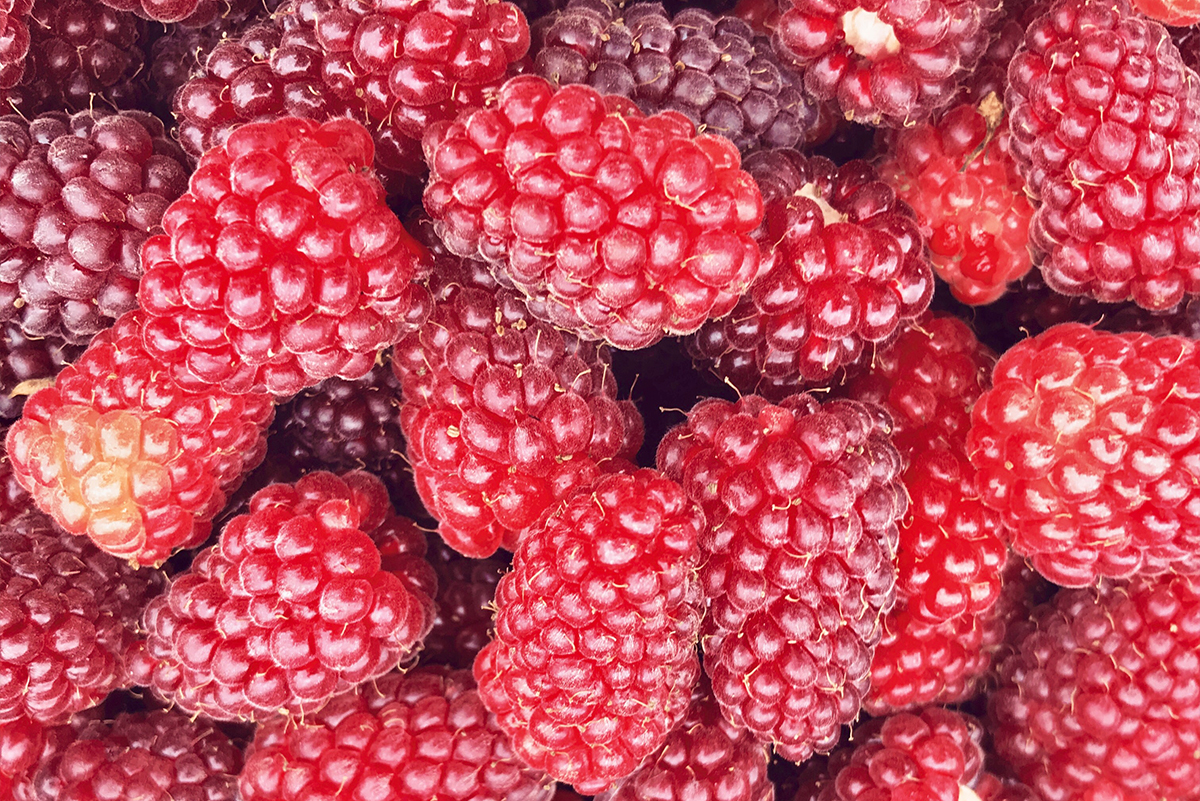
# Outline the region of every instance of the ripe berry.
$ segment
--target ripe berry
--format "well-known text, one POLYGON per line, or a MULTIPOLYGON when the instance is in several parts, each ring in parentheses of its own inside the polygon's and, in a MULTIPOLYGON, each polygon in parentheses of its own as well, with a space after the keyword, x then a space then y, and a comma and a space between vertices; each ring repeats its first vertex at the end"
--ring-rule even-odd
POLYGON ((1134 0, 1133 5, 1136 10, 1142 14, 1169 26, 1192 26, 1200 22, 1200 5, 1194 0, 1134 0))
POLYGON ((424 252, 384 203, 382 189, 371 170, 373 147, 369 132, 355 121, 337 120, 320 125, 294 117, 242 126, 220 147, 205 154, 191 179, 189 189, 162 217, 166 234, 147 241, 141 258, 145 269, 138 295, 146 316, 145 346, 180 379, 198 379, 234 392, 263 391, 286 397, 329 377, 360 378, 371 370, 379 351, 422 322, 428 310, 427 295, 411 281, 423 267, 424 252))
POLYGON ((236 781, 243 762, 243 754, 230 738, 207 721, 195 720, 177 712, 160 710, 144 713, 122 713, 110 722, 95 721, 83 727, 74 740, 41 764, 33 781, 33 791, 37 801, 73 801, 77 799, 102 799, 114 801, 138 801, 153 799, 220 801, 238 801, 236 781))
POLYGON ((44 381, 51 382, 65 364, 75 360, 83 351, 82 347, 68 344, 57 336, 37 337, 28 337, 15 322, 0 324, 0 418, 20 418, 26 396, 44 381))
MULTIPOLYGON (((30 509, 33 501, 13 472, 12 466, 2 442, 0 442, 0 524, 6 523, 30 509)), ((0 429, 0 435, 6 434, 6 429, 0 429)))
POLYGON ((1196 654, 1200 646, 1200 588, 1194 579, 1166 574, 1157 577, 1139 576, 1128 583, 1103 581, 1093 588, 1062 591, 1034 613, 1034 621, 1000 669, 1000 687, 989 697, 989 713, 996 752, 1040 798, 1086 801, 1093 799, 1195 799, 1200 797, 1200 698, 1196 690, 1200 667, 1196 654))
POLYGON ((978 104, 960 103, 935 120, 889 133, 886 156, 878 168, 882 177, 916 212, 923 236, 929 241, 933 270, 949 284, 956 299, 971 305, 990 303, 1005 294, 1009 283, 1022 277, 1033 266, 1028 249, 1028 227, 1033 211, 1009 151, 1009 135, 1001 104, 994 93, 978 104))
POLYGON ((483 702, 509 735, 517 756, 582 793, 594 793, 633 772, 646 757, 658 751, 686 714, 699 667, 696 649, 701 613, 696 571, 704 517, 675 483, 648 468, 625 474, 610 475, 568 497, 539 529, 525 536, 515 553, 512 571, 501 578, 496 597, 495 637, 479 655, 473 668, 483 702))
POLYGON ((853 161, 839 168, 823 157, 808 158, 794 151, 774 150, 752 154, 745 167, 762 188, 765 210, 763 224, 754 234, 763 252, 763 267, 756 282, 728 316, 708 323, 687 343, 695 361, 741 391, 777 400, 806 387, 828 384, 833 376, 868 359, 894 336, 904 321, 917 317, 929 304, 935 287, 925 245, 911 208, 865 162, 853 161))
POLYGON ((426 542, 420 532, 392 514, 382 482, 367 473, 353 472, 341 477, 317 471, 290 485, 277 483, 257 492, 250 502, 248 512, 227 522, 217 545, 202 552, 187 571, 175 578, 167 594, 151 603, 142 618, 148 637, 131 655, 131 677, 185 711, 221 720, 258 720, 281 711, 310 715, 335 695, 388 672, 411 657, 431 627, 436 580, 432 570, 422 558, 426 542), (384 563, 372 538, 401 537, 407 548, 384 563))
POLYGON ((13 424, 6 437, 13 472, 43 510, 70 533, 89 536, 101 549, 146 565, 160 563, 179 547, 196 547, 208 537, 212 517, 223 508, 227 496, 266 453, 265 433, 274 413, 270 396, 262 394, 231 395, 213 387, 180 384, 171 378, 154 356, 143 347, 144 315, 136 310, 121 317, 112 328, 97 335, 77 362, 60 372, 53 386, 39 391, 26 402, 22 419, 13 424))
POLYGON ((41 513, 33 509, 0 526, 0 730, 22 720, 47 725, 65 723, 71 715, 98 703, 126 681, 124 652, 136 639, 138 616, 148 600, 163 590, 164 576, 156 570, 135 568, 102 552, 83 539, 63 534, 41 513))
POLYGON ((511 566, 506 554, 498 554, 483 560, 464 557, 444 542, 435 534, 429 533, 429 558, 438 578, 437 613, 421 655, 422 664, 440 664, 459 669, 470 669, 478 653, 490 639, 493 603, 500 578, 511 566))
POLYGON ((425 171, 419 146, 425 130, 437 120, 452 119, 460 109, 483 105, 515 63, 525 55, 529 45, 528 23, 516 6, 508 2, 434 0, 429 3, 365 3, 340 0, 307 0, 287 3, 268 22, 251 27, 238 38, 217 45, 207 56, 202 74, 189 80, 174 98, 181 142, 193 156, 224 144, 231 131, 246 122, 292 116, 322 121, 340 116, 363 121, 374 136, 376 164, 382 177, 419 176, 425 171))
POLYGON ((427 325, 395 345, 391 363, 404 388, 401 419, 418 491, 430 513, 439 521, 439 533, 450 546, 469 557, 485 558, 501 547, 513 550, 519 538, 564 499, 618 459, 632 458, 642 443, 642 424, 632 403, 615 401, 616 389, 606 346, 581 341, 533 317, 518 294, 499 287, 480 262, 439 254, 429 286, 436 303, 427 325))
POLYGON ((967 447, 983 502, 1000 512, 1012 537, 1012 547, 1048 579, 1064 586, 1090 586, 1099 576, 1116 577, 1196 568, 1200 511, 1196 455, 1200 450, 1200 357, 1194 342, 1180 337, 1104 333, 1080 324, 1063 324, 1015 346, 1000 358, 993 375, 993 387, 975 404, 967 447))
POLYGON ((758 396, 745 396, 736 403, 712 399, 700 402, 688 414, 687 421, 670 431, 658 447, 658 465, 703 507, 708 524, 700 543, 703 558, 700 574, 707 610, 704 627, 704 666, 725 718, 773 745, 777 755, 798 763, 837 744, 842 726, 854 720, 868 688, 872 653, 881 636, 881 619, 895 602, 897 523, 906 512, 899 454, 889 441, 890 419, 881 407, 841 399, 821 405, 810 395, 794 395, 774 407, 758 396))
POLYGON ((165 208, 185 191, 188 171, 178 147, 165 136, 163 124, 146 112, 110 113, 99 111, 68 116, 56 111, 28 120, 13 116, 0 118, 0 244, 6 255, 0 267, 0 317, 19 323, 29 337, 58 337, 80 345, 112 324, 114 318, 136 307, 137 283, 142 271, 138 253, 152 233, 159 231, 165 208))
POLYGON ((718 17, 698 7, 688 7, 669 17, 660 4, 643 2, 619 6, 607 0, 573 0, 562 10, 539 19, 532 30, 535 73, 559 85, 588 84, 603 94, 630 97, 646 115, 670 109, 681 112, 702 130, 730 138, 743 153, 761 147, 792 147, 812 141, 809 134, 818 132, 818 106, 804 94, 800 77, 777 61, 767 36, 756 33, 749 23, 736 17, 718 17))
POLYGON ((834 100, 846 118, 873 125, 904 127, 919 123, 952 101, 958 85, 983 56, 989 42, 988 29, 1000 7, 977 0, 939 0, 911 5, 863 3, 858 0, 792 0, 780 4, 783 9, 773 36, 779 57, 802 71, 805 88, 819 100, 834 100))
POLYGON ((1200 194, 1191 191, 1200 157, 1200 80, 1182 61, 1163 26, 1135 15, 1125 1, 1061 0, 1031 23, 1023 44, 1010 65, 1006 105, 1010 111, 1011 150, 1037 208, 1030 227, 1030 245, 1047 254, 1041 268, 1048 286, 1059 292, 1113 302, 1131 299, 1147 309, 1167 309, 1200 288, 1200 194))
POLYGON ((33 0, 1 0, 0 5, 0 88, 7 88, 16 84, 24 73, 30 41, 30 34, 27 17, 33 0))
POLYGON ((278 715, 264 721, 256 732, 253 750, 239 781, 244 801, 282 801, 297 798, 341 798, 422 801, 439 798, 448 801, 550 801, 555 785, 540 771, 531 769, 512 753, 510 742, 484 707, 470 672, 424 667, 408 673, 394 672, 334 699, 317 714, 298 719, 278 715))
POLYGON ((676 111, 645 117, 627 99, 602 95, 588 86, 570 85, 557 90, 540 76, 519 76, 502 86, 495 105, 462 113, 454 123, 432 126, 423 143, 431 174, 423 202, 448 248, 459 255, 485 258, 503 282, 510 282, 529 298, 534 314, 582 337, 603 340, 626 350, 647 347, 667 335, 689 334, 710 318, 726 315, 759 271, 759 248, 749 235, 762 219, 762 202, 753 180, 741 169, 738 151, 729 140, 710 134, 696 134, 692 123, 676 111))

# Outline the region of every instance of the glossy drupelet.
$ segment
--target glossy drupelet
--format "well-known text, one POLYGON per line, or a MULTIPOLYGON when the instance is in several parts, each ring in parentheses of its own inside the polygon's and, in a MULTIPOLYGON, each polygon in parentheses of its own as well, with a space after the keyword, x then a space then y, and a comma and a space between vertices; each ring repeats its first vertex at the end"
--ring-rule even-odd
POLYGON ((905 323, 925 311, 933 295, 934 281, 926 243, 911 210, 865 161, 853 161, 839 167, 823 157, 807 157, 795 151, 775 150, 751 154, 744 166, 761 188, 765 207, 763 224, 753 233, 764 255, 760 276, 728 316, 707 323, 687 344, 697 364, 746 394, 757 393, 774 401, 805 388, 832 384, 835 377, 868 361, 905 323))
POLYGON ((3 0, 0 4, 0 67, 0 87, 9 87, 18 82, 24 73, 26 58, 30 43, 30 35, 27 16, 31 8, 32 0, 3 0))
POLYGON ((428 294, 412 281, 427 267, 425 250, 410 237, 383 199, 383 190, 372 169, 374 146, 368 129, 350 119, 319 123, 293 118, 240 126, 222 146, 206 153, 191 178, 188 191, 168 208, 162 219, 166 234, 149 239, 142 252, 144 275, 138 293, 146 317, 145 346, 180 379, 195 379, 236 392, 263 391, 285 397, 334 376, 355 380, 369 373, 381 350, 421 324, 428 312, 428 294))
POLYGON ((703 643, 705 669, 724 717, 774 746, 777 755, 798 763, 836 746, 843 726, 856 719, 869 685, 872 654, 882 635, 882 619, 895 603, 897 524, 906 512, 901 456, 890 442, 891 420, 884 408, 843 399, 820 404, 810 395, 794 395, 773 406, 759 396, 747 396, 735 403, 712 399, 700 402, 688 414, 687 421, 668 432, 658 449, 658 465, 704 508, 707 525, 700 543, 703 561, 699 572, 707 607, 703 643))
POLYGON ((1167 798, 1189 801, 1200 797, 1200 695, 1196 690, 1200 675, 1200 587, 1194 578, 1165 575, 1157 577, 1138 577, 1129 582, 1103 581, 1091 588, 1063 591, 1034 611, 1033 622, 1014 643, 1016 652, 1000 666, 1000 685, 989 698, 990 727, 997 753, 1039 797, 1078 801, 1107 798, 1134 801, 1167 798))
POLYGON ((149 605, 142 619, 148 637, 130 655, 130 676, 187 712, 224 720, 260 720, 281 711, 301 715, 311 714, 337 694, 382 675, 413 656, 431 626, 436 579, 431 568, 422 558, 426 544, 421 533, 394 516, 381 481, 367 473, 353 472, 341 477, 316 471, 291 484, 275 484, 261 490, 250 501, 248 513, 228 521, 217 545, 199 554, 188 570, 175 578, 167 594, 149 605), (384 562, 372 538, 402 536, 409 549, 384 562))
POLYGON ((46 725, 66 723, 71 715, 101 702, 114 689, 126 686, 125 651, 135 641, 141 609, 166 586, 160 571, 144 568, 137 571, 124 562, 101 552, 87 541, 61 532, 43 515, 33 509, 0 525, 0 730, 21 729, 23 721, 46 725))
POLYGON ((511 743, 484 707, 470 672, 437 668, 421 668, 405 674, 394 672, 335 698, 318 713, 299 719, 278 716, 265 720, 257 730, 253 750, 239 781, 244 801, 282 801, 297 798, 347 798, 396 801, 551 801, 555 784, 542 772, 530 768, 512 753, 511 743))
POLYGON ((726 138, 701 132, 682 114, 671 111, 646 117, 626 98, 603 96, 590 86, 570 85, 558 89, 541 77, 529 75, 507 81, 490 107, 462 113, 453 123, 432 126, 422 143, 432 173, 424 191, 424 205, 450 251, 487 260, 502 282, 513 284, 528 297, 534 314, 587 339, 603 339, 624 350, 646 347, 666 336, 690 333, 710 318, 726 315, 760 271, 759 245, 749 236, 762 219, 762 200, 752 178, 742 170, 738 149, 726 138))
POLYGON ((188 168, 179 147, 166 137, 162 123, 146 112, 82 112, 69 117, 56 110, 28 120, 15 116, 0 117, 0 246, 6 254, 0 266, 0 318, 18 323, 29 337, 58 337, 81 345, 112 324, 114 319, 137 306, 136 292, 143 269, 139 260, 141 247, 152 234, 160 232, 164 210, 187 189, 188 168))
POLYGON ((704 517, 676 483, 651 470, 606 476, 566 499, 540 528, 524 537, 514 556, 513 569, 501 579, 496 598, 495 636, 475 660, 474 671, 483 701, 512 740, 516 755, 585 794, 598 792, 630 773, 665 744, 669 733, 684 720, 700 667, 696 649, 702 609, 697 570, 704 517))
POLYGON ((1011 61, 1006 99, 1012 132, 1011 149, 1031 198, 1039 203, 1030 225, 1030 246, 1046 254, 1040 266, 1049 287, 1066 295, 1088 295, 1106 303, 1131 299, 1147 309, 1166 310, 1200 288, 1200 196, 1192 188, 1200 158, 1200 76, 1185 66, 1163 26, 1134 14, 1125 1, 1061 0, 1030 24, 1024 44, 1011 61))
POLYGON ((1007 350, 995 367, 992 388, 975 404, 967 447, 983 502, 1000 512, 1012 538, 1011 546, 1045 577, 1062 586, 1090 586, 1100 577, 1127 577, 1135 573, 1200 570, 1200 495, 1196 488, 1200 472, 1200 356, 1194 341, 1179 337, 1105 333, 1080 324, 1062 324, 1007 350))
POLYGON ((59 373, 52 387, 40 390, 26 401, 22 418, 11 425, 5 442, 13 472, 41 508, 70 533, 87 536, 105 551, 145 564, 159 564, 180 547, 197 547, 210 535, 212 518, 223 508, 227 497, 266 454, 265 434, 274 414, 270 396, 258 393, 233 395, 208 385, 183 385, 175 381, 152 354, 143 347, 144 315, 136 310, 122 316, 112 328, 96 336, 76 362, 59 373))
POLYGON ((402 383, 404 400, 399 413, 418 490, 444 541, 464 555, 485 558, 501 547, 513 550, 522 534, 539 522, 558 502, 618 460, 633 458, 642 443, 642 422, 632 403, 616 401, 616 387, 606 346, 580 340, 534 318, 516 292, 499 287, 481 263, 443 253, 438 254, 429 286, 436 302, 428 324, 393 348, 392 367, 402 383))

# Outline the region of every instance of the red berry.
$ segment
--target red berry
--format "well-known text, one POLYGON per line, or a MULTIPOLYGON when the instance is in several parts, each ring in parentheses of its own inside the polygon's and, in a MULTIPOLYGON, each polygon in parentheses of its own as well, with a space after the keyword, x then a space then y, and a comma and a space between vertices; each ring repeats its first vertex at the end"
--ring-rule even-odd
POLYGON ((284 397, 333 376, 356 380, 369 372, 381 350, 423 321, 428 305, 424 289, 410 282, 423 268, 425 254, 384 202, 382 189, 371 170, 373 147, 369 132, 355 121, 338 120, 321 124, 289 117, 275 122, 242 125, 221 147, 204 154, 187 191, 162 217, 166 235, 150 238, 141 253, 145 271, 138 294, 146 317, 146 348, 178 377, 218 385, 232 392, 265 391, 284 397))
POLYGON ((1200 22, 1200 5, 1194 0, 1134 0, 1133 4, 1135 9, 1139 12, 1166 25, 1175 26, 1192 26, 1200 22))
POLYGON ((274 414, 270 396, 262 394, 231 395, 215 387, 177 383, 143 345, 145 316, 138 310, 122 316, 112 329, 97 335, 77 362, 60 372, 53 387, 41 390, 26 402, 22 419, 12 425, 6 438, 14 474, 42 509, 70 533, 89 536, 101 549, 146 565, 160 563, 179 547, 196 547, 208 537, 212 520, 246 473, 261 461, 266 450, 265 432, 274 414))
POLYGON ((794 151, 774 150, 755 153, 746 160, 746 168, 762 189, 765 208, 764 222, 754 234, 765 256, 759 277, 728 316, 708 323, 688 342, 692 358, 743 393, 757 393, 775 401, 806 387, 829 384, 834 375, 865 362, 894 336, 904 321, 917 317, 929 304, 935 288, 925 243, 911 209, 865 162, 853 161, 839 168, 823 157, 808 158, 794 151))
POLYGON ((511 564, 506 555, 499 554, 485 559, 475 559, 462 556, 432 532, 429 536, 429 560, 438 576, 437 614, 421 655, 422 664, 440 664, 459 669, 470 669, 478 653, 489 642, 492 623, 492 609, 498 583, 511 564))
POLYGON ((708 523, 700 543, 703 560, 699 574, 708 608, 704 626, 704 666, 724 716, 773 746, 777 755, 798 762, 836 745, 843 725, 855 720, 868 687, 872 653, 881 635, 881 618, 895 603, 897 524, 905 512, 900 455, 889 441, 890 419, 883 408, 842 399, 821 405, 810 395, 794 395, 774 407, 758 396, 747 396, 735 403, 712 399, 698 403, 658 446, 658 465, 703 507, 708 523))
POLYGON ((504 84, 493 107, 463 112, 454 123, 431 127, 423 143, 431 174, 423 202, 448 248, 459 255, 486 259, 500 278, 526 294, 536 315, 587 339, 603 339, 620 348, 637 350, 666 336, 693 332, 708 318, 726 315, 760 270, 758 247, 749 235, 762 219, 762 201, 752 178, 740 169, 740 155, 729 139, 696 132, 690 120, 675 111, 644 117, 627 99, 601 95, 589 86, 573 85, 557 89, 537 76, 520 76, 504 84))
POLYGON ((310 473, 292 485, 274 484, 258 492, 250 501, 249 512, 227 522, 217 545, 200 553, 188 571, 175 578, 167 594, 151 603, 142 619, 149 638, 131 654, 131 677, 187 712, 225 720, 257 720, 282 711, 309 714, 321 708, 333 696, 386 673, 413 655, 431 626, 436 578, 423 557, 425 537, 408 522, 393 516, 383 483, 369 474, 354 471, 340 478, 328 472, 310 473), (384 563, 372 538, 399 537, 405 546, 384 563))
POLYGON ((525 536, 514 555, 513 570, 502 578, 496 596, 495 638, 479 655, 473 667, 483 701, 512 740, 516 755, 583 793, 594 793, 631 774, 646 757, 658 751, 686 714, 699 667, 696 649, 701 613, 699 588, 695 576, 704 517, 675 483, 649 468, 626 474, 609 475, 565 500, 539 529, 525 536))
POLYGON ((1106 303, 1131 299, 1147 309, 1167 309, 1200 288, 1200 195, 1192 190, 1200 157, 1200 79, 1183 62, 1163 26, 1135 15, 1125 1, 1061 0, 1030 24, 1024 43, 1010 65, 1006 105, 1010 111, 1011 149, 1037 207, 1030 229, 1030 245, 1047 254, 1041 268, 1050 288, 1068 295, 1089 295, 1106 303))
POLYGON ((25 70, 27 55, 30 43, 30 34, 27 17, 31 8, 32 0, 1 0, 0 5, 0 89, 14 86, 21 78, 25 70))

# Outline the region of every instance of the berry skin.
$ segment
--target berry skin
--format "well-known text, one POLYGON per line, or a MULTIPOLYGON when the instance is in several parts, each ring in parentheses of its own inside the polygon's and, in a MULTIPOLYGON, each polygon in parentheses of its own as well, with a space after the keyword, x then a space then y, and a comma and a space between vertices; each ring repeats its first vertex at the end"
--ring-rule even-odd
POLYGON ((364 121, 374 135, 376 164, 384 180, 401 176, 416 177, 425 173, 419 144, 426 129, 438 120, 451 119, 462 109, 483 105, 515 64, 524 57, 529 45, 529 25, 517 7, 508 2, 434 0, 429 3, 353 3, 342 0, 289 0, 265 23, 251 27, 238 38, 218 45, 207 56, 202 73, 187 82, 173 99, 181 143, 194 156, 222 145, 233 130, 245 122, 292 116, 323 120, 341 117, 364 121))
POLYGON ((95 721, 83 727, 74 740, 41 764, 33 781, 36 801, 72 801, 76 799, 105 799, 109 801, 142 801, 150 799, 202 799, 206 801, 237 801, 237 776, 243 765, 243 753, 225 734, 206 721, 192 720, 178 712, 158 710, 144 713, 122 713, 110 722, 95 721))
POLYGON ((485 709, 469 671, 425 667, 406 673, 394 672, 337 697, 316 714, 300 719, 276 716, 263 722, 256 733, 253 751, 239 780, 244 801, 282 801, 295 798, 366 798, 393 801, 550 801, 555 789, 552 781, 514 756, 508 738, 485 709))
POLYGON ((632 773, 645 758, 657 752, 685 716, 700 669, 696 650, 701 614, 697 567, 704 517, 676 483, 647 468, 625 474, 609 475, 565 500, 538 530, 526 535, 514 554, 513 569, 501 579, 496 595, 495 636, 479 655, 473 668, 483 701, 512 740, 515 753, 533 766, 589 795, 632 773))
POLYGON ((1200 446, 1200 356, 1193 341, 1180 337, 1104 333, 1079 324, 1063 324, 1015 346, 1001 357, 993 373, 993 387, 975 404, 967 446, 983 502, 1000 512, 1012 538, 1012 547, 1049 580, 1069 588, 1094 584, 1098 577, 1123 578, 1138 572, 1196 571, 1200 496, 1195 489, 1200 473, 1196 461, 1200 446))
MULTIPOLYGON (((32 504, 32 499, 13 472, 11 463, 1 440, 0 443, 0 524, 7 523, 29 510, 32 504)), ((0 435, 6 434, 6 429, 0 429, 0 435)))
POLYGON ((1196 690, 1199 667, 1196 656, 1200 643, 1200 590, 1194 578, 1166 574, 1154 577, 1140 576, 1127 583, 1104 581, 1092 588, 1062 591, 1034 612, 1033 624, 1017 642, 1017 651, 1000 666, 1000 685, 989 698, 989 715, 996 752, 1041 799, 1148 801, 1165 798, 1189 801, 1200 797, 1200 702, 1196 690))
POLYGON ((436 305, 427 325, 395 345, 391 364, 402 384, 404 400, 400 415, 418 491, 430 513, 440 522, 438 531, 447 544, 466 556, 483 559, 502 547, 513 551, 520 538, 563 499, 617 462, 635 456, 642 442, 642 422, 631 402, 618 402, 607 347, 581 340, 533 317, 517 293, 498 287, 481 263, 439 253, 430 286, 436 305))
POLYGON ((150 235, 160 231, 164 210, 186 190, 188 170, 178 146, 166 137, 162 123, 146 112, 111 113, 100 111, 67 115, 49 112, 30 121, 13 116, 0 118, 0 247, 7 254, 0 268, 0 318, 19 323, 29 337, 59 337, 75 344, 84 344, 120 315, 137 307, 137 282, 142 275, 139 252, 150 235))
POLYGON ((916 212, 924 236, 930 244, 932 265, 938 276, 948 283, 955 298, 969 305, 992 303, 1006 292, 1009 283, 1021 278, 1033 266, 1027 247, 1029 221, 1034 213, 1009 151, 1009 135, 996 94, 978 104, 964 103, 954 106, 937 120, 888 133, 887 153, 878 168, 882 177, 916 212))
POLYGON ((263 391, 286 397, 332 376, 356 380, 371 371, 379 351, 422 322, 429 306, 423 290, 410 282, 422 269, 426 255, 384 203, 382 189, 371 170, 373 146, 368 130, 348 119, 319 124, 287 117, 273 122, 242 125, 221 147, 205 154, 190 181, 189 190, 162 216, 166 234, 149 239, 142 252, 145 271, 138 294, 146 316, 145 346, 181 379, 198 379, 234 392, 263 391))
POLYGON ((503 85, 494 106, 462 113, 454 123, 431 127, 423 143, 431 174, 423 202, 446 246, 457 255, 486 259, 503 284, 510 282, 529 298, 535 315, 586 339, 603 339, 621 349, 647 348, 666 335, 689 334, 710 318, 726 315, 759 272, 759 247, 749 235, 762 219, 762 201, 752 178, 741 169, 737 148, 725 137, 696 133, 692 123, 676 111, 645 117, 627 99, 601 95, 589 86, 572 85, 557 89, 538 76, 519 76, 503 85))
POLYGON ((166 580, 158 570, 137 569, 96 549, 90 542, 61 533, 44 515, 32 510, 0 526, 0 731, 22 720, 44 725, 63 724, 75 713, 101 702, 111 691, 125 685, 125 651, 136 639, 138 617, 149 599, 162 591, 166 580))
POLYGON ((602 94, 629 96, 646 115, 670 109, 683 113, 699 128, 731 139, 743 153, 761 147, 789 148, 810 142, 808 134, 818 127, 818 106, 804 94, 799 76, 781 65, 772 50, 769 37, 756 33, 749 23, 736 17, 721 17, 691 6, 669 17, 658 3, 636 3, 622 8, 606 0, 572 0, 564 10, 539 19, 533 27, 535 72, 557 84, 589 84, 602 94))
POLYGON ((330 473, 315 471, 291 485, 276 484, 259 491, 250 501, 249 512, 227 522, 217 545, 199 554, 188 571, 175 578, 167 594, 151 603, 142 618, 148 638, 131 653, 131 677, 190 714, 202 714, 217 720, 258 720, 280 711, 310 715, 335 695, 387 672, 412 656, 431 626, 436 578, 424 559, 425 537, 408 522, 393 516, 383 483, 365 472, 351 472, 340 478, 330 473), (409 548, 383 562, 373 538, 402 537, 409 548))
POLYGON ((990 39, 988 30, 1000 6, 974 0, 941 0, 913 5, 862 3, 858 0, 792 0, 780 4, 784 10, 777 23, 773 39, 779 58, 801 70, 806 90, 820 101, 834 101, 846 118, 866 124, 900 128, 919 123, 952 101, 960 82, 969 74, 986 51, 990 39))
POLYGON ((270 10, 279 5, 279 0, 99 0, 103 4, 123 11, 132 12, 140 17, 162 23, 178 23, 180 28, 198 28, 214 24, 222 18, 241 18, 264 9, 270 10))
POLYGON ((30 43, 30 34, 27 17, 31 8, 32 0, 0 0, 0 89, 14 86, 21 78, 26 68, 26 58, 30 43))
POLYGON ((747 729, 738 728, 723 718, 706 682, 701 680, 693 694, 692 704, 685 719, 669 736, 657 756, 644 762, 635 772, 596 797, 596 801, 669 801, 689 799, 710 799, 714 801, 774 801, 775 789, 768 776, 769 752, 747 729))
POLYGON ((64 365, 77 359, 84 349, 80 346, 69 345, 58 337, 28 337, 15 322, 0 324, 0 406, 0 419, 11 419, 20 417, 27 394, 31 394, 31 387, 40 386, 40 382, 52 380, 64 365))
POLYGON ((763 225, 754 233, 764 255, 760 276, 729 316, 707 323, 687 344, 696 362, 745 394, 756 393, 774 401, 807 387, 827 385, 839 371, 855 368, 891 339, 904 322, 918 316, 929 304, 935 287, 925 245, 912 210, 865 162, 854 161, 838 167, 823 157, 808 158, 794 151, 774 150, 752 154, 745 167, 762 188, 765 210, 763 225))
POLYGON ((474 559, 463 556, 441 540, 435 533, 428 534, 429 560, 438 576, 437 614, 421 655, 422 664, 442 664, 458 669, 471 669, 478 652, 489 642, 492 620, 491 610, 500 578, 509 568, 511 562, 500 554, 484 559, 474 559))
POLYGON ((1030 226, 1030 246, 1047 254, 1040 267, 1050 288, 1067 295, 1089 295, 1105 303, 1131 299, 1147 309, 1165 310, 1200 289, 1200 197, 1193 189, 1200 151, 1200 78, 1185 66, 1163 26, 1135 15, 1124 1, 1061 0, 1030 24, 1024 44, 1010 63, 1006 105, 1010 111, 1011 151, 1025 180, 1028 195, 1039 204, 1030 226))
POLYGON ((668 432, 658 449, 658 466, 702 506, 708 524, 700 543, 703 561, 699 572, 707 608, 703 636, 704 666, 724 717, 774 746, 776 755, 798 763, 836 746, 843 725, 855 720, 869 684, 872 653, 882 634, 881 619, 895 602, 897 523, 905 513, 906 499, 900 481, 901 457, 889 440, 891 422, 884 408, 841 399, 820 405, 811 395, 795 395, 774 406, 758 396, 745 396, 736 403, 716 399, 699 402, 688 414, 687 421, 668 432))
POLYGON ((1135 0, 1132 5, 1140 13, 1165 25, 1174 26, 1192 26, 1200 22, 1200 4, 1193 0, 1135 0))
POLYGON ((196 547, 210 535, 212 517, 223 508, 226 498, 266 453, 265 433, 274 414, 270 396, 262 394, 231 395, 213 387, 183 385, 173 380, 143 345, 144 318, 140 310, 123 315, 112 328, 96 336, 77 362, 61 371, 53 385, 27 399, 22 418, 10 427, 6 445, 14 474, 40 507, 71 534, 86 535, 104 551, 145 564, 159 564, 178 548, 196 547))

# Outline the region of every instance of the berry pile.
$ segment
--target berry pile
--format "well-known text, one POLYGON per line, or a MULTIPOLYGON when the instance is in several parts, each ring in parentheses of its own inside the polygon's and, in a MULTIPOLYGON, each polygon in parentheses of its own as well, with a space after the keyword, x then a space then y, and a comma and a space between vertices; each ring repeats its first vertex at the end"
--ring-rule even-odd
POLYGON ((0 801, 1200 801, 1200 72, 1199 0, 16 0, 0 6, 0 326, 0 801))

